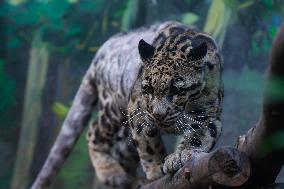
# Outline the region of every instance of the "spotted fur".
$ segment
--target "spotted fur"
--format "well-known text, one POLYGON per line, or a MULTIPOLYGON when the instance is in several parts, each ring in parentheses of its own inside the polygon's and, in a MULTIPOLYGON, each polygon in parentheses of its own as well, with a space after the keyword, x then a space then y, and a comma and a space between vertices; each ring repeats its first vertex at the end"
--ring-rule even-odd
MULTIPOLYGON (((87 73, 86 79, 94 89, 92 90, 93 98, 92 104, 98 101, 98 108, 97 119, 91 124, 87 136, 90 157, 98 178, 105 183, 114 186, 127 186, 136 175, 136 170, 139 160, 148 180, 158 179, 165 173, 172 173, 179 169, 186 161, 191 154, 203 151, 208 152, 213 148, 221 132, 221 118, 223 95, 223 87, 221 79, 222 59, 218 48, 214 40, 209 35, 177 22, 167 22, 162 24, 126 33, 117 35, 109 39, 100 49, 96 55, 87 73), (163 133, 180 135, 182 139, 174 152, 167 156, 161 137, 163 133)), ((66 157, 60 159, 60 155, 53 159, 57 152, 54 152, 48 156, 57 167, 66 157)), ((65 131, 72 127, 71 123, 65 125, 65 131)), ((65 145, 57 141, 55 146, 65 145)), ((69 115, 67 119, 76 119, 69 115)), ((76 107, 72 105, 71 112, 76 107)), ((78 132, 68 132, 76 134, 77 138, 78 132)), ((45 175, 45 180, 49 177, 45 175)))

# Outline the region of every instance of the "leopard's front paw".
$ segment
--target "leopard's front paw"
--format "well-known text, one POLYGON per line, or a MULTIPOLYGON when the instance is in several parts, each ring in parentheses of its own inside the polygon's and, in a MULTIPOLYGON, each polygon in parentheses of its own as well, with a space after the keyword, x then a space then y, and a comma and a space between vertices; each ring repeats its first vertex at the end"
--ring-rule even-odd
POLYGON ((164 174, 162 170, 162 165, 156 165, 158 166, 150 167, 148 168, 146 172, 147 181, 148 180, 155 180, 163 176, 164 174))
POLYGON ((178 151, 168 155, 165 159, 165 163, 164 161, 163 169, 164 173, 173 173, 180 169, 184 165, 186 161, 190 159, 190 153, 187 151, 178 151))
POLYGON ((122 186, 124 186, 130 183, 131 179, 124 170, 123 168, 116 160, 112 159, 108 159, 108 161, 104 163, 106 164, 101 164, 96 167, 96 173, 100 181, 105 184, 113 187, 122 186))

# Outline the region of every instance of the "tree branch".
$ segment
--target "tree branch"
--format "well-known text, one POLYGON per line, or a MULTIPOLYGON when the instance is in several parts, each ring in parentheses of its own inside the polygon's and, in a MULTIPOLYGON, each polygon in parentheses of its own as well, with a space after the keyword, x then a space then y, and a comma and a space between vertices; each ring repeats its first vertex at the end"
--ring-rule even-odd
POLYGON ((143 189, 156 189, 163 188, 167 189, 178 188, 197 189, 208 188, 209 185, 216 186, 240 186, 248 180, 250 173, 250 167, 249 160, 246 155, 242 152, 237 151, 236 149, 227 147, 222 148, 210 153, 204 153, 194 154, 187 164, 176 173, 173 175, 167 175, 155 181, 144 186, 143 189))
POLYGON ((284 146, 283 142, 284 132, 284 90, 283 92, 284 80, 284 25, 281 26, 274 40, 271 53, 270 62, 268 69, 268 75, 265 87, 265 89, 262 114, 260 120, 256 125, 256 126, 249 130, 246 135, 239 137, 238 144, 238 149, 248 154, 251 160, 253 167, 252 171, 253 173, 249 181, 249 185, 264 185, 264 186, 272 184, 275 180, 280 170, 284 163, 284 146))

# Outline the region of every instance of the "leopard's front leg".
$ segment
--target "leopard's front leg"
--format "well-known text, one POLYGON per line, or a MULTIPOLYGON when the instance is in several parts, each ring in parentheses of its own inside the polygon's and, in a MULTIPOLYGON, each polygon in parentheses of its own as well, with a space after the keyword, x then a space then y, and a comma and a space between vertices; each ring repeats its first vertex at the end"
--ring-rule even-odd
POLYGON ((154 180, 163 176, 163 172, 162 170, 163 164, 163 160, 165 156, 165 149, 158 128, 154 127, 151 123, 147 123, 146 121, 132 120, 130 123, 134 145, 136 146, 140 159, 141 164, 144 171, 148 180, 154 180))
POLYGON ((197 124, 187 127, 195 127, 190 129, 189 131, 184 133, 183 136, 182 140, 179 144, 175 152, 169 155, 165 158, 165 162, 163 166, 163 171, 166 173, 171 173, 175 172, 181 168, 190 158, 194 153, 204 152, 208 152, 213 149, 217 140, 220 135, 221 131, 221 121, 216 119, 209 119, 205 122, 198 126, 197 124))

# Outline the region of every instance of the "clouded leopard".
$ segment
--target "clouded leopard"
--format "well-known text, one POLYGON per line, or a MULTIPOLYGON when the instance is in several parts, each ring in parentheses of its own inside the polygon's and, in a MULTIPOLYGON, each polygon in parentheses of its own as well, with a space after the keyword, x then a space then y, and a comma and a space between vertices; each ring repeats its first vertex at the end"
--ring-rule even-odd
POLYGON ((46 161, 33 186, 34 189, 48 186, 64 162, 84 127, 87 123, 95 106, 98 110, 97 117, 90 126, 87 136, 90 157, 98 178, 105 183, 114 186, 128 184, 135 175, 139 160, 148 180, 155 180, 164 174, 174 172, 184 165, 190 154, 202 151, 208 152, 214 147, 215 143, 221 132, 221 119, 223 92, 223 87, 221 79, 222 63, 220 52, 214 40, 209 35, 177 22, 166 22, 161 24, 114 36, 104 43, 95 56, 84 78, 58 137, 46 161), (180 135, 182 139, 173 153, 167 155, 161 137, 163 133, 180 135))

